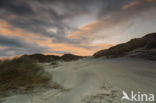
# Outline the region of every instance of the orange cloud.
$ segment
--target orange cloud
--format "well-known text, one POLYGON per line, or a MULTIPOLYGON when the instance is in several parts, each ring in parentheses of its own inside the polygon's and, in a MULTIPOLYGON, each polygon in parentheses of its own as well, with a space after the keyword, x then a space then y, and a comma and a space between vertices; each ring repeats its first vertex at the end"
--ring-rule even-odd
POLYGON ((124 6, 123 9, 127 9, 132 8, 136 6, 140 5, 140 1, 137 1, 133 2, 129 4, 124 6))
POLYGON ((56 53, 42 53, 45 55, 53 55, 62 56, 62 54, 56 53))
POLYGON ((0 32, 1 34, 0 35, 4 35, 7 36, 5 35, 10 36, 14 36, 21 37, 25 39, 30 41, 30 40, 42 38, 36 34, 32 33, 27 33, 23 30, 19 28, 14 27, 7 22, 1 19, 0 20, 0 25, 1 23, 0 28, 0 32))
MULTIPOLYGON (((38 40, 37 42, 40 46, 44 46, 46 45, 52 49, 52 50, 59 51, 63 51, 78 55, 87 56, 89 56, 93 54, 97 51, 101 50, 102 49, 107 49, 113 46, 112 44, 96 44, 98 45, 91 44, 87 46, 92 48, 89 49, 81 47, 79 47, 67 44, 61 43, 53 43, 50 39, 46 41, 42 41, 38 40)), ((54 54, 55 53, 51 53, 50 54, 54 54)), ((45 54, 49 54, 49 53, 47 53, 45 54)), ((60 53, 59 55, 61 55, 60 53)))
MULTIPOLYGON (((68 52, 74 54, 85 56, 87 55, 91 55, 96 51, 94 50, 90 49, 92 50, 84 48, 75 46, 69 44, 59 43, 53 43, 50 39, 45 41, 37 40, 37 44, 39 44, 41 46, 45 46, 45 45, 49 47, 53 50, 58 51, 63 51, 68 52)), ((45 53, 48 54, 50 53, 45 53)))
POLYGON ((156 3, 156 0, 137 0, 123 7, 123 9, 135 9, 139 6, 143 5, 144 4, 149 4, 156 3))
POLYGON ((100 35, 104 34, 105 31, 106 31, 111 28, 108 28, 111 26, 112 29, 114 25, 114 18, 111 16, 105 16, 107 17, 98 20, 94 22, 90 23, 89 24, 84 26, 76 31, 73 32, 68 34, 67 37, 73 39, 79 39, 83 37, 85 37, 89 39, 99 38, 98 32, 99 34, 100 32, 100 35), (106 30, 104 31, 102 30, 106 30))
MULTIPOLYGON (((0 35, 10 36, 14 36, 23 38, 23 40, 30 41, 31 43, 35 43, 39 45, 40 46, 46 46, 50 48, 52 52, 53 51, 63 51, 78 55, 87 56, 91 55, 97 51, 101 49, 110 48, 108 47, 113 46, 108 44, 95 45, 89 44, 88 46, 92 47, 89 49, 72 45, 63 43, 53 43, 51 38, 47 38, 43 36, 43 37, 40 36, 36 34, 32 33, 27 33, 23 30, 19 28, 16 28, 11 25, 7 22, 1 19, 0 20, 0 35), (46 39, 44 40, 42 40, 44 38, 46 39), (39 38, 43 38, 41 39, 39 38)), ((83 36, 88 37, 88 36, 90 37, 93 33, 95 28, 99 28, 100 26, 99 27, 100 22, 99 21, 88 24, 79 30, 72 33, 67 36, 70 38, 79 38, 79 36, 83 36)), ((43 53, 47 55, 49 54, 58 55, 62 55, 60 54, 56 52, 57 53, 43 53)), ((2 48, 4 47, 0 47, 0 49, 2 48)))
POLYGON ((100 23, 102 22, 98 21, 95 21, 97 22, 93 22, 83 27, 78 30, 67 35, 68 38, 80 39, 78 38, 82 37, 86 37, 91 36, 94 32, 95 29, 100 27, 100 23))
POLYGON ((8 47, 3 46, 0 46, 0 50, 2 50, 8 47))
MULTIPOLYGON (((83 48, 78 47, 67 44, 59 43, 53 43, 51 39, 47 38, 46 39, 45 37, 46 41, 44 40, 40 40, 40 38, 45 38, 37 35, 38 34, 28 33, 24 32, 22 29, 18 28, 16 28, 11 25, 7 22, 1 19, 0 20, 1 27, 0 30, 1 34, 0 35, 15 36, 23 38, 25 40, 27 40, 33 43, 34 42, 38 44, 40 46, 46 46, 50 48, 52 49, 50 50, 60 51, 64 51, 79 55, 90 55, 94 53, 96 51, 90 50, 83 48), (15 28, 13 29, 10 28, 15 28)), ((91 28, 87 28, 86 26, 85 30, 89 30, 91 28)), ((55 54, 55 53, 44 53, 47 54, 55 54)), ((57 54, 59 53, 56 53, 56 55, 57 54)))

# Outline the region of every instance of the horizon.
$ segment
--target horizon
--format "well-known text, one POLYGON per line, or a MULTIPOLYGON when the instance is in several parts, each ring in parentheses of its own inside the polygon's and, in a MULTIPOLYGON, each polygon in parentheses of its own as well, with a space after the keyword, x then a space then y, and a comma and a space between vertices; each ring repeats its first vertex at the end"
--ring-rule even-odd
POLYGON ((155 32, 156 28, 156 13, 155 15, 156 7, 156 0, 100 0, 44 0, 45 1, 39 0, 34 1, 32 0, 17 0, 13 1, 9 0, 1 0, 0 3, 0 58, 5 57, 9 57, 21 55, 26 54, 33 54, 37 53, 57 55, 61 55, 69 53, 72 54, 84 56, 90 56, 94 53, 100 50, 109 48, 115 45, 126 42, 134 38, 139 38, 147 34, 155 32))

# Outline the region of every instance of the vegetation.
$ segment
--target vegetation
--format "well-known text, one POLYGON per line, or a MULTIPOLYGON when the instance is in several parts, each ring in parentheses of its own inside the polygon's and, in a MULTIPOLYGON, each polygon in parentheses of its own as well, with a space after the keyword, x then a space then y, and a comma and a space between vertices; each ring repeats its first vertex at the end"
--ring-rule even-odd
POLYGON ((63 87, 59 84, 57 83, 53 83, 50 87, 50 88, 57 89, 61 89, 62 91, 63 87))
POLYGON ((64 61, 72 61, 80 59, 85 58, 85 56, 81 56, 70 54, 65 54, 60 58, 64 61))
POLYGON ((51 65, 57 66, 59 63, 57 61, 53 61, 52 63, 51 61, 51 65))
POLYGON ((45 86, 47 85, 49 80, 50 80, 50 76, 45 73, 43 68, 35 63, 34 61, 30 59, 25 57, 20 57, 22 58, 18 58, 11 60, 5 60, 0 62, 0 92, 4 92, 3 93, 13 89, 20 90, 22 88, 24 88, 24 90, 30 90, 34 88, 35 87, 41 86, 45 86))
POLYGON ((118 57, 126 55, 127 53, 136 49, 141 49, 139 48, 145 49, 147 50, 156 48, 156 33, 150 33, 152 34, 147 34, 147 35, 141 38, 139 38, 133 39, 128 42, 117 45, 105 50, 103 50, 96 52, 93 56, 97 58, 98 57, 100 57, 105 56, 109 58, 114 57, 118 57))
POLYGON ((48 62, 57 61, 61 59, 61 57, 53 55, 49 55, 37 54, 33 54, 31 55, 24 55, 21 57, 26 57, 36 61, 38 62, 45 63, 43 62, 48 62))
POLYGON ((51 62, 50 66, 51 64, 53 68, 55 68, 59 66, 59 65, 58 61, 54 61, 52 62, 51 62))
POLYGON ((81 56, 70 54, 64 54, 63 56, 51 55, 37 54, 33 54, 29 55, 24 55, 21 57, 28 58, 29 58, 37 62, 44 63, 50 62, 63 61, 72 61, 77 60, 83 58, 85 58, 85 56, 81 56))

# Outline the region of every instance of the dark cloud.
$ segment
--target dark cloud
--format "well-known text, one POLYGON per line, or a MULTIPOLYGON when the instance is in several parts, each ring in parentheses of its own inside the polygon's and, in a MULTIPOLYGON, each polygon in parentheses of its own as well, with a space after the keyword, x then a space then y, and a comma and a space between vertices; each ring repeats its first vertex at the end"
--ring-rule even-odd
POLYGON ((100 2, 96 2, 96 0, 84 0, 86 1, 80 0, 45 0, 29 1, 29 0, 24 2, 24 0, 19 0, 13 1, 9 0, 5 1, 3 0, 1 4, 3 8, 1 8, 6 10, 6 12, 1 13, 0 17, 8 21, 13 25, 20 28, 24 29, 25 31, 32 32, 52 38, 54 42, 58 42, 67 43, 75 45, 79 45, 82 41, 78 41, 74 39, 70 39, 66 37, 66 35, 68 32, 72 32, 73 30, 77 29, 77 27, 73 27, 69 24, 64 21, 68 19, 69 22, 72 22, 70 19, 78 16, 84 15, 88 13, 92 13, 92 6, 94 6, 94 5, 98 7, 98 4, 103 1, 101 0, 98 1, 100 2), (23 14, 26 14, 32 11, 29 15, 25 16, 21 15, 16 15, 15 11, 16 12, 20 12, 18 11, 22 11, 23 14), (57 29, 55 33, 52 32, 48 32, 47 29, 54 27, 57 29), (57 4, 59 8, 60 6, 62 7, 57 9, 51 7, 55 6, 56 7, 57 4), (10 17, 13 15, 17 16, 13 19, 10 19, 10 17), (36 13, 35 14, 35 16, 34 16, 32 12, 36 13), (63 13, 59 13, 60 10, 63 13), (26 8, 24 9, 24 11, 22 7, 26 8), (22 5, 25 4, 25 6, 22 5))
MULTIPOLYGON (((106 9, 102 9, 104 10, 100 13, 99 18, 101 18, 99 22, 97 27, 93 28, 93 33, 91 34, 98 32, 104 28, 106 30, 111 28, 120 27, 121 25, 126 26, 123 24, 127 23, 129 26, 133 26, 134 22, 133 23, 133 24, 129 22, 132 20, 137 19, 135 18, 140 18, 140 20, 145 17, 143 15, 147 13, 148 12, 152 9, 152 10, 156 10, 156 0, 125 0, 124 2, 119 1, 110 0, 111 3, 108 4, 108 9, 106 5, 105 7, 106 9), (105 10, 108 11, 108 16, 104 15, 105 11, 105 10), (119 5, 116 5, 118 1, 119 2, 121 2, 117 4, 119 5), (129 23, 131 24, 128 24, 129 23)), ((156 14, 151 14, 146 20, 155 15, 156 14)), ((154 23, 155 23, 154 19, 153 22, 154 23)), ((106 34, 107 36, 109 35, 107 34, 106 34)), ((110 34, 109 37, 111 37, 110 34)), ((144 22, 143 20, 142 22, 144 22)))
MULTIPOLYGON (((99 31, 103 29, 104 28, 111 28, 114 26, 127 22, 131 19, 136 16, 141 12, 145 12, 149 9, 151 8, 155 8, 156 6, 155 0, 1 0, 0 3, 0 18, 4 20, 9 21, 7 22, 15 27, 23 29, 25 32, 29 32, 33 33, 49 38, 55 43, 64 43, 72 45, 87 48, 91 48, 86 46, 93 40, 93 38, 87 37, 82 37, 78 39, 70 38, 67 37, 67 34, 77 30, 79 30, 82 25, 73 25, 71 24, 78 23, 79 23, 79 17, 87 16, 89 18, 94 17, 94 21, 98 20, 100 19, 102 23, 96 28, 96 30, 93 30, 92 34, 96 34, 97 31, 99 31), (138 5, 131 5, 136 2, 140 2, 136 4, 138 5), (53 31, 49 30, 51 29, 56 29, 53 31)), ((35 51, 42 52, 46 52, 42 50, 48 50, 47 46, 45 49, 41 47, 36 44, 31 45, 31 47, 29 43, 24 43, 20 38, 16 38, 0 37, 0 45, 12 47, 16 47, 14 49, 12 48, 8 48, 5 50, 11 50, 15 51, 22 55, 21 51, 28 52, 35 52, 35 51), (31 51, 24 50, 16 50, 22 47, 28 48, 31 51)), ((88 18, 83 21, 88 21, 88 18)), ((94 36, 96 39, 96 35, 94 36)))
POLYGON ((12 13, 19 15, 26 15, 28 14, 31 15, 35 13, 33 11, 29 4, 26 3, 28 2, 24 2, 21 0, 12 0, 14 1, 10 0, 1 0, 0 3, 0 9, 3 9, 12 13))
POLYGON ((46 53, 44 52, 48 53, 46 52, 51 53, 57 53, 55 52, 62 54, 67 52, 64 51, 56 51, 52 50, 49 48, 45 46, 43 47, 44 46, 40 46, 35 43, 26 42, 25 40, 22 40, 23 38, 8 36, 4 36, 0 35, 0 46, 4 47, 4 49, 0 49, 0 56, 11 56, 25 54, 40 53, 46 53))
POLYGON ((11 47, 12 48, 24 50, 33 51, 31 52, 35 51, 33 52, 37 51, 41 52, 42 51, 48 51, 49 48, 47 47, 41 47, 35 43, 26 42, 25 40, 21 40, 24 38, 16 37, 8 36, 4 36, 0 35, 0 46, 3 46, 9 48, 11 47))
MULTIPOLYGON (((139 18, 144 18, 139 16, 141 15, 139 14, 144 13, 144 14, 149 11, 152 7, 152 9, 156 9, 156 1, 154 0, 136 0, 134 1, 129 3, 122 6, 121 7, 121 11, 113 14, 112 19, 112 23, 110 24, 114 23, 115 24, 128 22, 130 20, 134 19, 138 17, 139 18)), ((151 15, 152 17, 152 14, 151 15)))

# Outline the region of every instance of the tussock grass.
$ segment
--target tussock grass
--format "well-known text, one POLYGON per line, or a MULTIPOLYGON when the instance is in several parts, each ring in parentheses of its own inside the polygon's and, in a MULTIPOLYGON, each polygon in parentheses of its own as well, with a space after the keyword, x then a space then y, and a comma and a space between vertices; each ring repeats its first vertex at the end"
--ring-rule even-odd
POLYGON ((0 92, 3 93, 9 90, 14 89, 20 90, 22 87, 25 90, 33 89, 35 87, 39 86, 43 86, 47 85, 51 77, 47 74, 46 73, 42 67, 36 64, 36 62, 28 58, 22 57, 23 58, 18 58, 11 60, 5 60, 0 62, 0 92))

